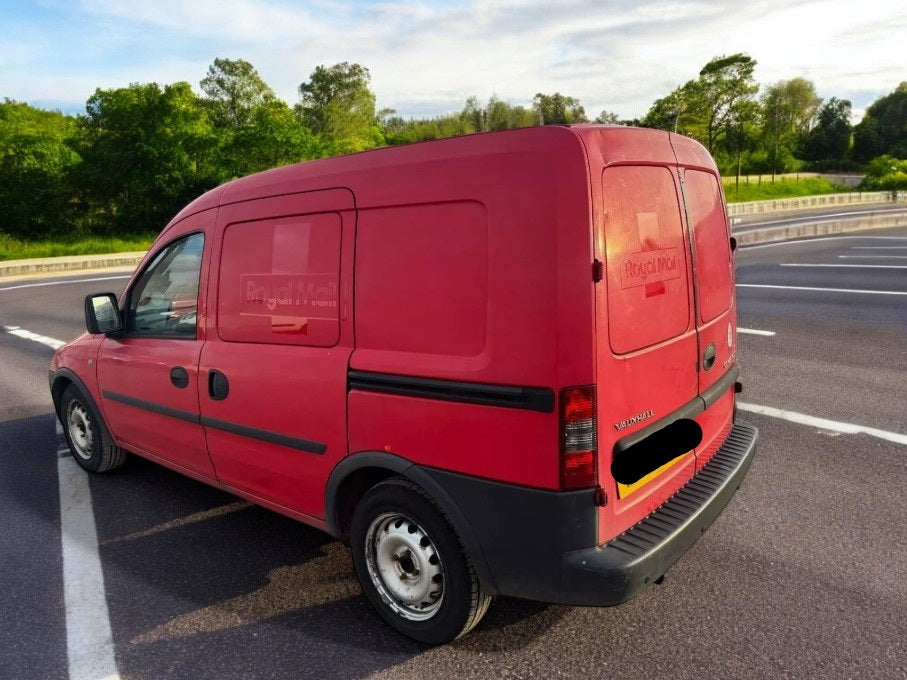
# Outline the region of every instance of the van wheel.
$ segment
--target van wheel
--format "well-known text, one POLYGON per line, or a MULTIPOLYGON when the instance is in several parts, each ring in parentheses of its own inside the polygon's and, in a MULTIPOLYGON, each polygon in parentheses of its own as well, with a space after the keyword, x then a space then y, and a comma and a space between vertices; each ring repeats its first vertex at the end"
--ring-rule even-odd
POLYGON ((100 422, 94 409, 83 396, 79 388, 70 384, 65 390, 62 396, 59 415, 68 444, 75 460, 81 467, 90 472, 106 472, 116 468, 124 463, 127 455, 123 449, 115 445, 107 434, 106 428, 100 422))
POLYGON ((405 636, 426 644, 442 644, 466 634, 482 619, 492 598, 484 592, 458 538, 444 514, 421 488, 404 479, 394 478, 380 483, 367 492, 355 509, 351 527, 351 547, 356 574, 370 603, 390 625, 405 636))

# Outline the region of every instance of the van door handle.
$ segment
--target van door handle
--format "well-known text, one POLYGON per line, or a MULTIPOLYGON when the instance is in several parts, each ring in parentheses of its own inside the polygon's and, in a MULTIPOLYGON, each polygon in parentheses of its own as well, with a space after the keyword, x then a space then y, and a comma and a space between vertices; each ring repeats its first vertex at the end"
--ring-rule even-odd
POLYGON ((209 396, 214 400, 223 400, 229 395, 229 383, 225 374, 217 370, 209 370, 208 381, 209 396))
POLYGON ((189 383, 189 375, 185 368, 179 366, 171 368, 170 375, 170 379, 173 385, 179 389, 183 389, 187 387, 189 383))
POLYGON ((715 363, 717 355, 717 349, 714 343, 710 343, 706 349, 703 356, 703 366, 706 371, 711 370, 715 363))

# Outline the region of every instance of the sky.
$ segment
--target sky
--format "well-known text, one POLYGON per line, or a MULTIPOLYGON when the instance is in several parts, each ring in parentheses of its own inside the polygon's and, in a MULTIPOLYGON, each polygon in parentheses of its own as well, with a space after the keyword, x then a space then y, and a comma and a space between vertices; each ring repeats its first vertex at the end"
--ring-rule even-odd
POLYGON ((754 76, 760 85, 802 76, 813 81, 820 96, 850 99, 857 121, 867 106, 907 79, 907 2, 903 0, 493 0, 353 0, 346 2, 331 0, 0 0, 0 96, 70 113, 83 112, 86 99, 98 88, 116 88, 132 83, 189 81, 195 89, 216 57, 248 60, 279 96, 292 105, 298 101, 298 87, 320 63, 358 62, 370 70, 378 108, 392 108, 405 117, 428 117, 458 111, 470 95, 484 102, 493 95, 512 104, 528 105, 534 94, 559 92, 579 99, 591 119, 606 109, 624 119, 642 117, 654 101, 690 79, 713 57, 745 51, 758 62, 754 76))

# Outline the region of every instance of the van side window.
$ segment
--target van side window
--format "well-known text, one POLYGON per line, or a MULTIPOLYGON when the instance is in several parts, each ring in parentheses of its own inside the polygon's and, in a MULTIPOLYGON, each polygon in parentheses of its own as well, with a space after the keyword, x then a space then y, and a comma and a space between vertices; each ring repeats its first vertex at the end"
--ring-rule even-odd
POLYGON ((129 294, 126 318, 126 332, 130 335, 144 335, 196 339, 199 279, 204 241, 204 234, 196 233, 175 241, 161 250, 141 275, 129 294))
POLYGON ((239 223, 228 225, 224 232, 218 288, 217 325, 219 335, 224 341, 333 347, 339 340, 339 284, 341 244, 341 217, 334 212, 239 223))

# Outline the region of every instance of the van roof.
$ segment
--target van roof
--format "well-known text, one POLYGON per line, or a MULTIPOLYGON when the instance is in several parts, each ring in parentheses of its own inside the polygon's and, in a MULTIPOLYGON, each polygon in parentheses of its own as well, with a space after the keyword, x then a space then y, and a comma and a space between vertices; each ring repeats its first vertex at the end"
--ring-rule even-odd
POLYGON ((306 161, 274 168, 230 181, 201 195, 181 210, 169 224, 175 224, 188 216, 220 205, 269 196, 318 189, 348 186, 351 173, 367 173, 404 163, 417 164, 494 153, 562 148, 583 153, 583 143, 599 146, 602 140, 607 140, 609 146, 628 147, 623 153, 616 148, 617 156, 630 160, 625 151, 644 145, 650 151, 646 160, 704 166, 714 170, 714 164, 708 152, 695 140, 665 131, 616 125, 578 124, 574 125, 552 125, 477 133, 390 147, 383 147, 346 155, 306 161))

